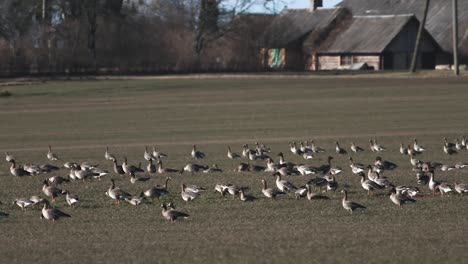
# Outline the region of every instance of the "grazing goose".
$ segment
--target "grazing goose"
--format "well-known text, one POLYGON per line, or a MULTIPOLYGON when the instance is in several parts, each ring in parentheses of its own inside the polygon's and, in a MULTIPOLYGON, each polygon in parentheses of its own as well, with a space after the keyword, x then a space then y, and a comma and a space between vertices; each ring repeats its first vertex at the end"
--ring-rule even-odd
POLYGON ((223 184, 216 184, 214 188, 215 192, 217 192, 221 193, 222 196, 225 196, 227 192, 227 185, 223 184))
POLYGON ((326 151, 324 149, 317 146, 315 144, 313 140, 311 140, 311 144, 310 149, 311 147, 312 152, 317 153, 321 153, 326 151))
POLYGON ((23 211, 26 207, 36 204, 34 202, 27 198, 18 198, 14 200, 13 203, 14 204, 18 205, 23 211))
POLYGON ((11 162, 15 160, 15 159, 12 155, 7 152, 5 152, 5 159, 7 162, 11 162))
POLYGON ((50 182, 56 186, 57 186, 63 183, 68 183, 71 181, 68 179, 64 178, 60 176, 55 176, 48 178, 49 182, 50 182))
POLYGON ((300 165, 296 165, 294 169, 300 173, 302 175, 316 174, 318 173, 317 169, 311 166, 306 165, 302 164, 298 164, 300 165))
POLYGON ((66 200, 69 205, 69 206, 73 207, 80 202, 79 197, 76 195, 72 194, 69 192, 65 190, 63 192, 66 196, 65 195, 66 199, 66 200))
POLYGON ((126 196, 125 201, 132 205, 137 206, 142 204, 145 198, 145 196, 143 192, 139 192, 141 193, 137 196, 131 197, 127 197, 126 196))
POLYGON ((15 160, 10 161, 11 164, 10 168, 10 172, 12 175, 17 177, 28 176, 32 175, 31 173, 22 168, 16 168, 16 164, 15 160))
POLYGON ((415 203, 417 201, 413 199, 404 194, 400 193, 399 194, 395 188, 393 188, 391 189, 390 200, 401 208, 403 204, 415 203))
POLYGON ((206 155, 202 152, 197 150, 196 145, 193 145, 193 147, 191 153, 191 157, 197 160, 200 159, 204 158, 205 156, 206 155))
POLYGON ((148 177, 138 177, 133 173, 131 173, 130 176, 130 181, 133 185, 134 184, 137 182, 145 182, 150 180, 152 178, 148 177))
POLYGON ((41 217, 42 219, 51 220, 53 221, 53 223, 61 217, 72 217, 68 214, 63 212, 58 209, 54 208, 50 208, 50 205, 48 201, 46 200, 45 199, 43 210, 42 208, 42 213, 41 217))
POLYGON ((47 158, 50 160, 54 161, 59 160, 58 156, 52 152, 51 145, 48 145, 48 149, 47 158))
POLYGON ((161 204, 162 212, 162 216, 166 219, 172 223, 179 219, 185 219, 189 217, 189 214, 188 214, 171 209, 168 210, 166 204, 164 203, 161 204))
POLYGON ((156 158, 151 154, 153 153, 148 152, 148 148, 149 147, 145 146, 144 157, 144 159, 148 161, 153 160, 156 158))
POLYGON ((64 194, 64 191, 58 188, 53 186, 49 186, 47 180, 44 180, 42 190, 45 195, 52 198, 52 202, 55 202, 55 199, 58 195, 63 194, 64 194))
POLYGON ((42 203, 46 200, 38 196, 31 196, 31 198, 29 200, 33 202, 33 206, 37 204, 42 203))
POLYGON ((274 188, 269 188, 268 189, 266 180, 261 180, 263 185, 262 192, 264 196, 268 198, 272 198, 274 201, 278 195, 284 195, 285 193, 281 191, 273 189, 274 188))
POLYGON ((290 169, 286 167, 282 167, 282 168, 277 169, 273 175, 276 176, 276 175, 287 176, 291 175, 294 172, 290 170, 290 169))
POLYGON ((187 202, 195 199, 199 196, 199 192, 195 192, 191 189, 187 190, 186 186, 187 185, 183 184, 181 186, 181 196, 183 200, 187 202))
POLYGON ((106 160, 115 161, 116 159, 116 158, 113 154, 109 153, 109 149, 107 145, 106 148, 106 150, 104 156, 106 160))
POLYGON ((157 169, 156 170, 156 165, 153 164, 153 160, 149 160, 149 163, 146 168, 148 173, 152 174, 156 173, 157 169))
POLYGON ((419 188, 417 187, 407 186, 402 185, 395 187, 396 192, 400 194, 406 195, 412 198, 413 197, 417 196, 420 192, 419 188))
POLYGON ((443 164, 440 166, 440 170, 443 171, 448 171, 455 170, 455 166, 449 165, 447 164, 443 164))
POLYGON ((130 194, 122 190, 118 187, 115 186, 115 182, 112 178, 111 180, 111 185, 106 193, 107 197, 108 196, 115 201, 116 204, 120 204, 120 200, 122 199, 129 198, 132 196, 130 194))
POLYGON ((244 193, 244 189, 242 187, 239 191, 239 196, 241 201, 246 202, 252 202, 256 200, 257 198, 251 195, 247 195, 244 193))
POLYGON ((240 158, 240 155, 232 152, 231 149, 230 145, 229 147, 228 145, 227 150, 228 148, 227 153, 227 157, 230 159, 235 159, 240 158))
POLYGON ((219 168, 217 164, 212 164, 212 166, 211 166, 207 169, 203 170, 203 173, 210 173, 223 172, 223 170, 219 168))
POLYGON ((468 194, 468 184, 460 183, 459 184, 455 182, 454 185, 454 187, 455 191, 462 195, 467 194, 468 194))
POLYGON ((371 180, 367 179, 366 181, 365 176, 361 175, 361 185, 363 189, 367 190, 369 196, 373 190, 381 189, 384 188, 384 187, 371 180))
POLYGON ((451 193, 449 192, 453 192, 453 190, 452 186, 445 182, 441 182, 443 183, 440 183, 437 187, 441 194, 441 195, 451 193))
POLYGON ((124 175, 125 173, 125 171, 124 171, 122 166, 120 164, 119 166, 116 159, 114 159, 113 162, 113 169, 116 174, 120 175, 124 175))
POLYGON ((122 164, 122 168, 123 170, 126 174, 131 175, 132 173, 136 173, 143 172, 145 171, 139 167, 137 167, 133 165, 129 165, 125 156, 124 158, 124 163, 122 164))
POLYGON ((355 151, 355 153, 364 151, 364 149, 358 146, 353 142, 351 142, 350 150, 351 149, 354 153, 355 151))
POLYGON ((297 187, 296 187, 290 182, 286 180, 282 180, 280 174, 276 174, 275 172, 276 178, 276 184, 277 188, 283 192, 289 192, 293 190, 297 190, 297 187))
POLYGON ((161 196, 169 194, 168 187, 168 183, 171 178, 167 177, 165 181, 165 183, 163 187, 157 186, 151 188, 145 191, 144 190, 144 195, 149 198, 155 198, 159 199, 161 196))
POLYGON ((320 189, 325 188, 328 184, 328 180, 323 177, 316 177, 318 178, 310 179, 307 183, 308 185, 312 185, 316 187, 319 187, 320 189))
POLYGON ((346 190, 342 190, 342 193, 344 193, 343 200, 342 199, 342 204, 343 208, 351 213, 355 210, 360 208, 362 209, 366 209, 366 207, 355 202, 351 201, 348 200, 347 192, 346 190))
POLYGON ((169 157, 165 154, 157 150, 155 146, 153 146, 153 149, 152 156, 157 159, 160 160, 164 158, 165 158, 169 157))
POLYGON ((329 200, 329 197, 320 194, 314 193, 312 192, 311 187, 308 183, 307 185, 306 183, 307 193, 306 195, 308 200, 329 200))
POLYGON ((415 138, 414 137, 413 150, 419 153, 421 153, 425 151, 427 149, 423 147, 424 146, 419 145, 417 139, 415 138))
POLYGON ((192 173, 197 172, 208 169, 208 166, 196 164, 192 164, 188 163, 190 164, 185 165, 180 172, 181 174, 185 171, 192 173))
POLYGON ((454 165, 456 169, 462 169, 468 166, 468 163, 460 162, 458 162, 454 165))
POLYGON ((347 151, 343 148, 341 148, 337 140, 335 143, 335 150, 337 154, 341 154, 342 155, 347 154, 347 151))
POLYGON ((395 163, 385 160, 381 160, 383 159, 379 156, 377 156, 374 162, 375 167, 376 166, 380 166, 381 167, 385 170, 393 170, 398 167, 395 163))
POLYGON ((295 191, 295 198, 298 199, 306 197, 307 193, 308 189, 307 191, 307 186, 305 185, 300 187, 295 191))
POLYGON ((234 172, 244 172, 249 170, 249 165, 251 164, 245 163, 240 163, 234 170, 234 172))
POLYGON ((158 160, 157 163, 157 172, 160 174, 167 173, 171 173, 180 172, 180 170, 169 168, 165 168, 164 169, 163 164, 161 160, 158 160))

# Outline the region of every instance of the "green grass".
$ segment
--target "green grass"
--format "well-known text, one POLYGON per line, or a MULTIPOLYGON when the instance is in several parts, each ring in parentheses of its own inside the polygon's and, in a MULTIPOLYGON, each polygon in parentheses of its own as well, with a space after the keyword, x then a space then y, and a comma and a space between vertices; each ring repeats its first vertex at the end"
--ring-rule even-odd
MULTIPOLYGON (((346 156, 339 156, 334 153, 334 143, 337 139, 347 150, 352 140, 367 150, 353 156, 356 161, 370 164, 377 154, 368 151, 368 139, 375 138, 389 149, 380 156, 398 164, 400 168, 384 174, 395 184, 416 185, 415 174, 411 169, 408 157, 398 154, 399 142, 410 144, 415 136, 428 150, 420 159, 449 163, 468 160, 468 150, 449 157, 442 152, 443 136, 452 141, 466 133, 468 78, 416 78, 356 77, 329 77, 311 78, 224 78, 47 82, 42 84, 8 87, 13 96, 0 98, 0 150, 12 153, 21 162, 46 163, 47 144, 51 144, 62 160, 51 164, 62 165, 62 161, 87 161, 100 164, 100 168, 112 170, 112 165, 103 158, 105 145, 121 159, 127 155, 131 164, 146 163, 143 159, 144 145, 155 145, 170 156, 164 166, 178 169, 188 162, 192 143, 208 154, 201 164, 217 163, 225 172, 221 174, 173 175, 169 186, 171 194, 162 201, 174 201, 178 209, 192 215, 188 221, 171 224, 164 220, 157 201, 136 207, 124 203, 117 207, 104 193, 110 185, 109 179, 69 183, 61 187, 79 195, 82 201, 79 207, 69 209, 61 196, 55 205, 73 216, 53 224, 40 220, 40 208, 29 208, 23 212, 11 203, 15 198, 41 194, 41 180, 52 175, 67 175, 67 171, 33 177, 15 178, 9 174, 8 163, 0 162, 0 211, 10 213, 9 218, 0 221, 1 232, 0 249, 2 259, 10 263, 43 262, 69 262, 170 263, 184 261, 196 263, 291 263, 359 263, 462 263, 467 257, 467 199, 456 195, 431 197, 426 186, 421 186, 423 193, 416 204, 400 209, 390 201, 386 191, 377 192, 372 198, 360 187, 359 178, 351 175, 346 156), (337 178, 342 190, 346 185, 351 199, 367 206, 368 210, 350 214, 341 207, 341 193, 329 193, 330 201, 296 201, 290 196, 271 201, 262 198, 260 180, 265 179, 274 187, 274 177, 269 173, 234 173, 233 169, 240 162, 226 159, 226 145, 239 153, 243 144, 253 144, 257 141, 271 147, 273 159, 281 150, 289 162, 323 165, 328 154, 335 156, 335 164, 345 169, 337 178), (250 186, 248 193, 261 199, 253 203, 245 203, 215 194, 212 189, 216 183, 229 183, 250 186), (328 152, 308 161, 289 153, 288 142, 312 139, 328 152), (178 189, 182 182, 200 185, 210 189, 191 204, 182 202, 178 189)), ((151 182, 131 184, 128 178, 112 175, 119 187, 133 194, 157 184, 162 184, 165 176, 153 175, 151 182)), ((466 169, 448 172, 436 172, 436 178, 450 182, 466 182, 466 169)), ((287 179, 300 186, 312 177, 292 176, 287 179)))

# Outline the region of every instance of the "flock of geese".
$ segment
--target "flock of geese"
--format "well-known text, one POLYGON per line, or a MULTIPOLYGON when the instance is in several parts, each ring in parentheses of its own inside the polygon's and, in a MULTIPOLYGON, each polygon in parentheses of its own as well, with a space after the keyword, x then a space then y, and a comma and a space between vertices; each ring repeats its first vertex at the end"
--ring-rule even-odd
MULTIPOLYGON (((199 150, 194 144, 190 156, 195 161, 177 169, 163 167, 163 160, 169 156, 154 148, 151 152, 145 146, 144 159, 148 161, 146 168, 142 168, 141 163, 137 166, 129 164, 127 158, 123 158, 123 163, 119 164, 115 155, 111 154, 107 146, 103 157, 113 164, 113 173, 101 169, 96 165, 86 162, 79 163, 71 162, 64 163, 63 167, 69 170, 68 177, 52 176, 43 181, 42 192, 48 199, 35 195, 28 198, 17 198, 12 202, 23 210, 42 203, 41 218, 53 221, 70 215, 51 205, 60 196, 64 196, 68 205, 72 207, 79 205, 80 200, 77 194, 73 194, 66 190, 59 188, 62 184, 75 180, 98 179, 113 174, 129 177, 131 183, 149 181, 151 176, 141 176, 142 173, 166 175, 165 184, 161 186, 157 185, 134 196, 117 186, 112 178, 109 187, 105 194, 117 204, 123 201, 135 206, 142 204, 147 199, 157 199, 169 193, 168 183, 171 179, 170 175, 176 175, 186 173, 220 173, 224 172, 215 164, 209 166, 195 163, 205 158, 205 153, 199 150)), ((271 149, 262 144, 256 143, 254 148, 244 145, 240 154, 234 152, 227 146, 227 158, 233 160, 242 160, 233 172, 268 172, 276 177, 275 188, 269 187, 266 179, 261 179, 262 186, 261 193, 267 198, 276 200, 281 195, 292 194, 296 199, 325 200, 331 199, 323 192, 336 191, 339 185, 335 178, 344 170, 332 164, 333 156, 327 155, 327 163, 319 166, 292 163, 285 160, 283 153, 277 153, 278 162, 273 161, 271 149), (293 175, 314 175, 307 183, 299 187, 284 178, 293 175)), ((362 187, 370 197, 375 190, 390 189, 389 200, 401 208, 405 204, 414 203, 416 198, 421 192, 417 186, 396 185, 383 175, 385 171, 397 169, 397 165, 378 156, 371 164, 365 165, 354 161, 350 154, 368 151, 352 142, 348 150, 340 146, 339 142, 335 142, 335 151, 337 155, 348 156, 351 174, 359 176, 362 187)), ((468 194, 468 185, 463 183, 450 184, 446 182, 436 180, 433 173, 437 170, 448 171, 467 167, 467 163, 459 162, 453 165, 442 164, 437 162, 418 160, 418 155, 426 151, 426 147, 421 146, 415 138, 412 145, 400 144, 400 154, 408 155, 416 175, 415 182, 421 185, 427 185, 432 194, 440 193, 441 196, 455 191, 461 195, 468 194)), ((10 163, 10 174, 17 177, 30 176, 57 171, 62 168, 54 165, 25 163, 20 165, 12 154, 5 152, 5 160, 10 163)), ((231 183, 215 184, 214 190, 224 196, 229 195, 244 202, 253 202, 259 198, 246 193, 250 187, 236 185, 231 183)), ((318 146, 312 141, 293 143, 288 144, 292 154, 303 157, 306 162, 326 151, 318 146)), ((189 202, 198 198, 206 189, 199 186, 181 183, 180 196, 184 201, 189 202)), ((172 203, 161 203, 162 216, 170 222, 189 217, 187 213, 177 211, 172 203)), ((443 150, 449 156, 468 149, 468 142, 464 136, 459 142, 458 138, 453 144, 444 137, 443 150)), ((349 199, 347 191, 343 189, 342 207, 351 213, 358 209, 366 209, 366 207, 349 199)), ((374 139, 369 141, 369 150, 376 153, 383 152, 387 149, 374 139)), ((52 147, 48 145, 47 159, 54 162, 60 162, 59 156, 52 151, 52 147)), ((2 217, 7 217, 8 213, 1 213, 2 217)))

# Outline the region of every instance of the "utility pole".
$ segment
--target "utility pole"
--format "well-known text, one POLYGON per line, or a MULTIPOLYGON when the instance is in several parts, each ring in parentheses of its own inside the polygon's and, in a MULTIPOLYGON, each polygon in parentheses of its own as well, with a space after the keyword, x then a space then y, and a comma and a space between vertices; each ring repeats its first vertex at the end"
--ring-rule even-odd
POLYGON ((420 46, 420 40, 424 29, 428 11, 429 5, 430 0, 426 0, 425 5, 425 7, 422 21, 420 23, 418 32, 417 36, 414 50, 411 64, 410 68, 410 72, 413 73, 416 71, 417 58, 418 58, 420 46))
POLYGON ((459 74, 459 70, 458 51, 458 24, 457 5, 457 0, 453 0, 452 3, 452 13, 453 19, 452 23, 453 33, 453 51, 454 69, 455 75, 458 76, 459 74))

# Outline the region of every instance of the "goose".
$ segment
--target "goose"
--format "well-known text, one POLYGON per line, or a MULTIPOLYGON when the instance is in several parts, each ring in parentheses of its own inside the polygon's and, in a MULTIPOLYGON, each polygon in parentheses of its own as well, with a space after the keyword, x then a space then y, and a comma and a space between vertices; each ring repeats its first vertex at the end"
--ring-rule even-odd
POLYGON ((395 163, 385 160, 381 160, 383 159, 379 156, 377 156, 374 162, 374 165, 379 166, 386 170, 393 170, 398 167, 395 163))
POLYGON ((39 165, 38 165, 40 169, 41 170, 46 173, 50 173, 51 172, 60 170, 60 168, 56 166, 48 164, 41 164, 39 165))
POLYGON ((460 183, 459 184, 455 182, 454 185, 454 187, 455 191, 462 195, 467 194, 468 194, 468 184, 460 183))
POLYGON ((80 202, 79 197, 76 195, 72 194, 66 190, 63 191, 63 192, 66 196, 65 195, 66 199, 66 200, 69 205, 69 206, 73 207, 80 202))
POLYGON ((276 175, 287 176, 291 175, 293 172, 286 167, 282 167, 282 168, 277 169, 273 175, 276 176, 276 175))
POLYGON ((211 166, 207 169, 203 170, 203 173, 210 173, 223 172, 223 170, 219 168, 217 164, 212 164, 212 166, 211 166))
POLYGON ((138 177, 133 173, 131 173, 130 176, 130 181, 133 185, 134 184, 137 182, 145 182, 150 180, 152 178, 148 177, 138 177))
POLYGON ((446 143, 445 143, 443 147, 444 154, 445 152, 448 156, 449 155, 457 154, 457 151, 453 149, 446 143))
POLYGON ((241 190, 245 190, 249 188, 231 184, 228 184, 224 186, 226 194, 227 193, 228 193, 233 196, 233 198, 239 194, 241 190))
POLYGON ((336 182, 335 177, 333 174, 330 179, 325 179, 327 180, 327 184, 326 189, 327 191, 331 191, 335 192, 338 187, 338 183, 336 182))
POLYGON ((109 149, 107 145, 106 148, 104 156, 106 160, 115 161, 116 159, 116 158, 113 154, 109 153, 109 149))
POLYGON ((280 174, 275 174, 276 176, 276 184, 277 188, 283 192, 289 192, 293 190, 297 190, 297 187, 296 187, 290 182, 286 180, 282 180, 280 174))
POLYGON ((347 151, 345 149, 341 148, 337 140, 335 143, 335 150, 337 154, 341 154, 342 155, 347 154, 347 151))
POLYGON ((246 202, 252 202, 256 200, 257 198, 251 195, 246 195, 244 191, 245 190, 241 188, 239 191, 239 197, 241 201, 246 202))
POLYGON ((404 147, 402 142, 401 144, 400 142, 400 147, 399 149, 400 153, 404 155, 408 155, 409 154, 408 149, 409 148, 404 147))
POLYGON ((369 140, 369 141, 371 145, 371 150, 374 152, 381 152, 386 150, 386 148, 378 144, 376 139, 372 140, 369 140))
POLYGON ((171 178, 169 177, 167 177, 165 181, 165 183, 163 187, 157 186, 151 188, 145 191, 144 190, 144 195, 149 198, 155 198, 159 199, 161 196, 169 194, 168 187, 168 183, 171 178))
POLYGON ((131 173, 135 173, 144 172, 144 170, 140 168, 133 165, 129 165, 125 156, 124 158, 124 163, 122 164, 122 168, 125 173, 131 175, 131 173))
POLYGON ((311 166, 306 165, 302 164, 298 164, 300 165, 296 165, 294 169, 300 173, 302 175, 316 174, 318 173, 317 169, 311 166))
POLYGON ((120 175, 124 175, 125 173, 125 171, 124 171, 122 166, 120 164, 119 166, 116 159, 114 159, 113 162, 113 169, 116 174, 120 175))
POLYGON ((46 200, 38 196, 31 196, 29 200, 33 202, 33 206, 38 204, 41 203, 42 203, 46 200))
POLYGON ((355 163, 352 157, 349 157, 349 159, 350 165, 349 165, 351 169, 353 174, 357 175, 361 174, 365 172, 365 167, 364 165, 359 163, 355 163))
POLYGON ((180 212, 173 209, 169 209, 168 211, 166 204, 164 203, 161 204, 162 212, 162 216, 166 219, 172 223, 179 219, 185 219, 189 217, 190 215, 186 213, 180 212))
POLYGON ((273 189, 274 188, 269 188, 268 189, 266 180, 261 180, 263 185, 262 192, 262 193, 265 197, 270 198, 274 200, 275 200, 278 195, 284 195, 285 193, 281 191, 273 189))
POLYGON ((70 178, 78 180, 83 180, 83 181, 87 178, 89 178, 96 175, 91 171, 89 170, 77 169, 71 169, 71 171, 70 175, 74 174, 72 175, 74 176, 70 178))
POLYGON ((186 186, 187 185, 183 184, 181 186, 181 196, 183 200, 187 202, 191 201, 195 199, 199 196, 199 192, 193 192, 193 190, 187 190, 186 186))
POLYGON ((311 179, 307 182, 308 185, 312 185, 316 187, 319 187, 320 189, 324 188, 328 185, 328 181, 323 177, 319 177, 311 179))
POLYGON ((411 198, 417 196, 420 192, 419 188, 418 187, 414 187, 410 186, 401 185, 396 187, 395 188, 395 189, 397 193, 409 196, 411 198))
POLYGON ((63 167, 69 169, 76 168, 80 168, 79 164, 75 162, 68 162, 64 163, 63 167))
POLYGON ((265 171, 272 172, 276 171, 279 167, 280 169, 280 164, 278 164, 274 163, 274 162, 272 158, 269 158, 266 160, 267 164, 266 162, 266 167, 265 171))
POLYGON ((13 155, 9 154, 9 152, 5 152, 5 160, 8 162, 14 161, 15 159, 13 155))
POLYGON ((291 144, 290 142, 290 151, 295 155, 300 155, 304 154, 302 152, 297 146, 296 142, 292 142, 291 144))
POLYGON ((284 156, 282 152, 281 152, 277 155, 279 158, 279 167, 286 167, 290 169, 292 169, 295 165, 294 163, 288 162, 285 161, 284 156))
POLYGON ((240 163, 234 170, 234 172, 241 172, 248 171, 249 169, 249 165, 251 164, 244 163, 240 163))
POLYGON ((258 172, 265 171, 266 167, 252 164, 248 163, 248 171, 254 172, 258 172))
POLYGON ((18 205, 21 209, 22 210, 23 210, 27 207, 35 204, 34 203, 34 202, 27 198, 18 198, 14 200, 12 204, 14 204, 18 205))
POLYGON ((156 173, 157 169, 156 170, 156 165, 153 164, 153 160, 149 160, 149 163, 146 168, 148 173, 152 174, 156 173))
POLYGON ((425 151, 427 149, 423 147, 424 146, 419 145, 417 140, 418 139, 414 138, 413 149, 415 151, 421 153, 425 151))
POLYGON ((350 147, 351 151, 353 151, 355 153, 359 152, 363 152, 364 150, 364 149, 358 146, 353 142, 351 142, 351 146, 350 147))
POLYGON ((80 168, 83 170, 91 170, 95 169, 100 165, 96 164, 93 164, 87 161, 85 161, 80 164, 80 168))
POLYGON ((441 194, 441 195, 445 194, 449 194, 448 193, 453 191, 453 190, 452 186, 445 182, 441 182, 443 183, 440 183, 437 187, 441 194))
POLYGON ((148 161, 153 160, 156 158, 151 154, 153 153, 148 152, 148 148, 149 147, 145 146, 144 157, 144 159, 148 161))
POLYGON ((394 187, 394 185, 384 177, 381 177, 380 175, 375 179, 373 180, 374 182, 383 188, 392 187, 394 187))
POLYGON ((355 210, 358 209, 366 209, 366 207, 362 205, 355 202, 351 201, 348 200, 347 191, 345 190, 340 191, 343 193, 344 193, 343 200, 342 199, 342 204, 343 208, 351 213, 355 210))
POLYGON ((452 148, 455 147, 455 144, 451 142, 448 142, 447 138, 445 136, 444 139, 444 146, 445 144, 448 148, 452 148))
POLYGON ((127 197, 126 196, 125 201, 132 205, 137 206, 142 204, 145 198, 144 192, 139 192, 141 193, 137 196, 131 197, 127 197))
POLYGON ((306 195, 308 200, 329 200, 329 197, 315 193, 312 192, 310 185, 306 184, 307 192, 307 194, 306 195))
POLYGON ((52 161, 54 161, 59 160, 58 156, 52 152, 51 145, 48 145, 48 149, 47 158, 52 161))
POLYGON ((303 152, 305 153, 301 156, 306 160, 313 159, 314 157, 311 153, 307 152, 303 152))
POLYGON ((368 169, 367 176, 369 180, 374 181, 374 180, 379 178, 379 173, 375 171, 374 172, 374 167, 370 165, 368 165, 368 169))
POLYGON ((308 189, 307 191, 307 189, 306 185, 299 187, 295 192, 295 198, 298 199, 306 197, 308 189))
POLYGON ((55 202, 55 199, 58 195, 63 194, 64 194, 64 191, 58 188, 53 186, 49 186, 47 180, 44 180, 42 190, 45 195, 52 198, 52 202, 55 202))
MULTIPOLYGON (((430 177, 429 184, 429 188, 432 192, 434 197, 436 190, 438 190, 442 192, 442 190, 437 187, 442 184, 444 184, 443 183, 434 179, 434 171, 430 171, 429 173, 430 177)), ((445 189, 447 188, 442 188, 445 189)))
POLYGON ((269 156, 265 154, 261 154, 256 152, 249 152, 248 155, 249 160, 253 161, 256 160, 265 160, 265 159, 269 158, 269 156))
POLYGON ((467 146, 467 140, 465 136, 462 136, 461 145, 466 148, 467 146))
POLYGON ((403 204, 415 203, 417 201, 413 199, 405 195, 405 194, 400 193, 399 194, 395 188, 393 188, 391 189, 390 200, 401 208, 403 204))
POLYGON ((249 158, 249 154, 254 153, 255 153, 255 151, 250 149, 248 145, 249 144, 244 144, 243 147, 242 153, 242 157, 247 158, 249 158))
POLYGON ((191 153, 192 158, 197 159, 195 160, 201 159, 205 157, 205 154, 202 152, 197 150, 196 145, 193 145, 193 147, 191 153))
POLYGON ((419 170, 416 174, 417 183, 419 184, 423 184, 424 185, 428 184, 429 180, 429 176, 424 172, 425 171, 419 170))
POLYGON ((240 155, 232 152, 231 149, 230 145, 229 147, 228 145, 227 150, 228 148, 227 153, 227 157, 230 159, 236 159, 240 158, 240 155))
POLYGON ((260 145, 258 142, 255 142, 256 148, 257 153, 261 155, 268 153, 272 152, 270 151, 272 150, 268 147, 267 147, 263 144, 260 145))
POLYGON ((305 143, 303 142, 300 143, 300 151, 304 154, 309 154, 313 152, 311 148, 310 147, 309 145, 308 147, 308 142, 306 141, 305 143))
POLYGON ((321 153, 326 151, 324 149, 317 146, 315 144, 313 140, 311 140, 311 147, 310 147, 312 151, 312 152, 317 153, 321 153))
POLYGON ((415 158, 413 154, 410 154, 410 163, 414 166, 419 166, 417 165, 421 163, 421 161, 415 158))
POLYGON ((71 181, 68 179, 64 178, 60 176, 53 176, 48 178, 49 182, 50 182, 56 186, 57 186, 63 183, 68 183, 71 181))
POLYGON ((460 162, 458 162, 453 166, 457 169, 462 169, 468 166, 468 163, 460 162))
POLYGON ((373 190, 382 189, 383 187, 375 182, 371 180, 367 179, 366 181, 365 176, 361 176, 361 185, 363 189, 367 190, 368 194, 368 196, 372 194, 371 193, 373 190))
POLYGON ((130 194, 122 190, 118 187, 115 186, 115 182, 112 178, 111 180, 111 185, 106 193, 107 197, 108 196, 115 201, 116 204, 120 204, 120 200, 122 199, 129 198, 132 196, 130 194))
POLYGON ((443 171, 448 171, 455 170, 455 166, 450 165, 446 164, 444 164, 440 166, 440 170, 443 171))
POLYGON ((42 219, 51 220, 54 222, 60 218, 63 217, 72 217, 68 214, 63 212, 58 209, 54 208, 50 208, 50 205, 48 201, 46 200, 45 200, 43 208, 41 217, 42 219))
POLYGON ((192 164, 190 163, 186 165, 185 165, 180 172, 181 174, 186 171, 192 173, 197 172, 208 169, 208 166, 196 164, 192 164))
POLYGON ((153 151, 152 153, 153 157, 159 160, 164 159, 162 158, 166 158, 169 156, 157 150, 155 146, 153 146, 153 151))
POLYGON ((31 175, 36 175, 47 172, 41 168, 41 166, 35 164, 29 163, 27 163, 23 165, 23 169, 26 171, 31 175))
POLYGON ((455 143, 455 147, 458 151, 459 150, 465 149, 465 146, 464 146, 460 143, 458 138, 457 138, 455 143))
POLYGON ((224 197, 227 192, 227 185, 223 184, 216 184, 214 188, 215 192, 217 192, 221 193, 222 197, 223 195, 224 197))
POLYGON ((31 173, 27 171, 22 168, 16 168, 16 164, 15 160, 10 161, 11 164, 10 169, 10 173, 14 176, 19 177, 26 176, 30 176, 31 174, 31 173))
POLYGON ((167 173, 171 173, 180 172, 180 170, 169 168, 165 168, 164 169, 163 164, 161 160, 158 160, 157 163, 157 172, 160 174, 167 173))

